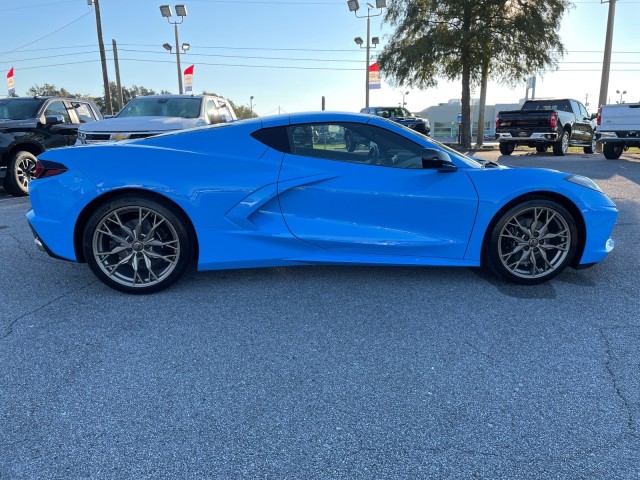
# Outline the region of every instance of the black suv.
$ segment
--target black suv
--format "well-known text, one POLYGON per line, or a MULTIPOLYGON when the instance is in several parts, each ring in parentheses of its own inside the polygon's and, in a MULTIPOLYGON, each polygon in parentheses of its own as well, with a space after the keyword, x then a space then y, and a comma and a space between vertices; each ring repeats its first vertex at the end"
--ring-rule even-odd
POLYGON ((395 122, 416 130, 418 132, 428 136, 430 133, 430 121, 414 115, 405 108, 399 106, 397 107, 371 107, 361 109, 360 113, 375 115, 380 117, 387 118, 395 122))
POLYGON ((36 156, 48 149, 75 144, 78 128, 80 124, 96 121, 103 118, 96 105, 89 101, 75 98, 55 97, 37 97, 16 97, 0 99, 0 177, 5 174, 3 186, 9 194, 19 196, 28 194, 28 186, 35 169, 36 156))

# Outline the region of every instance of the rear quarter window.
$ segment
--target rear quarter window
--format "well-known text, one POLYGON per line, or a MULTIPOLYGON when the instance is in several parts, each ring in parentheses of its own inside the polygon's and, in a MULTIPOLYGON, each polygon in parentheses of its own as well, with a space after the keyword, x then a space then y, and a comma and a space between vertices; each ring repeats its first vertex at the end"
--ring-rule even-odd
POLYGON ((286 127, 273 127, 271 128, 266 128, 255 131, 250 135, 255 138, 255 139, 271 148, 284 153, 291 153, 291 149, 286 127))

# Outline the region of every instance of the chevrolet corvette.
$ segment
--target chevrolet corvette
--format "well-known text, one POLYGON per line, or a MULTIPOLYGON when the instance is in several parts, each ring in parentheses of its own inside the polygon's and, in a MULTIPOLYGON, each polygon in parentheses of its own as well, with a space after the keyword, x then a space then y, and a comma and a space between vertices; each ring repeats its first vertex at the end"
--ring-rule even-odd
POLYGON ((583 269, 603 260, 615 245, 611 236, 618 214, 615 204, 587 177, 547 169, 511 168, 469 157, 397 123, 377 116, 335 112, 315 112, 257 118, 104 145, 71 147, 47 151, 38 157, 34 181, 29 184, 32 209, 26 214, 37 246, 55 258, 87 263, 97 278, 114 289, 133 294, 157 292, 173 284, 194 263, 198 270, 230 269, 318 264, 471 267, 484 267, 507 280, 523 284, 535 284, 550 280, 568 266, 583 269), (346 147, 345 137, 362 139, 354 150, 346 147))

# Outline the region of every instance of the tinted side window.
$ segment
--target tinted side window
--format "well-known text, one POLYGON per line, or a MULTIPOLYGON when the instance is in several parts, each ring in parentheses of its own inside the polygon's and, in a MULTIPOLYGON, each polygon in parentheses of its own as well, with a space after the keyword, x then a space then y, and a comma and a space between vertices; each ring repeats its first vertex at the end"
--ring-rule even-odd
POLYGON ((293 125, 287 128, 291 147, 291 153, 297 155, 339 161, 397 168, 422 168, 422 146, 400 135, 385 129, 366 124, 352 123, 332 123, 330 124, 307 124, 293 125))
POLYGON ((69 114, 66 107, 62 101, 52 101, 47 107, 44 113, 45 117, 52 115, 62 115, 64 123, 69 123, 71 122, 69 114))

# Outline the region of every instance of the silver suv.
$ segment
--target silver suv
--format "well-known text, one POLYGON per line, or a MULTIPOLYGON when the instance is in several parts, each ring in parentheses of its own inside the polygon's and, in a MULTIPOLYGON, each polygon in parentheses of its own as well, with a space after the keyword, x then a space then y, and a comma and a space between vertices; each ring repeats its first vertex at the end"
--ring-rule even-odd
POLYGON ((230 103, 223 98, 209 95, 180 95, 169 94, 159 95, 140 96, 129 101, 117 115, 100 121, 82 125, 78 130, 76 145, 82 145, 121 140, 143 138, 171 131, 237 120, 237 117, 230 103))

